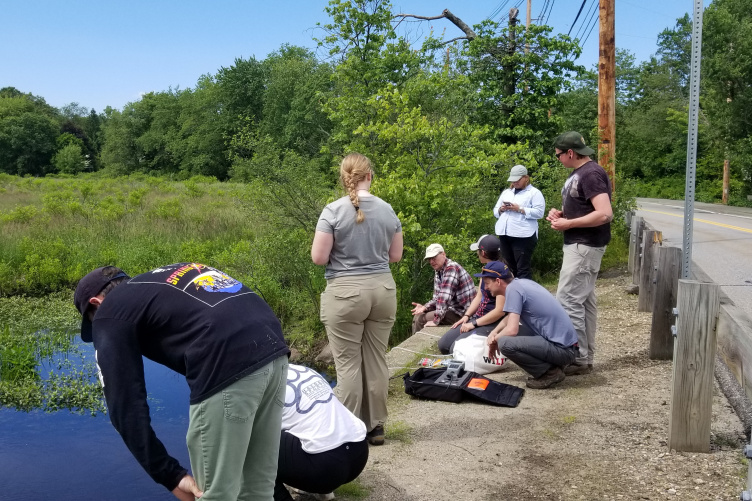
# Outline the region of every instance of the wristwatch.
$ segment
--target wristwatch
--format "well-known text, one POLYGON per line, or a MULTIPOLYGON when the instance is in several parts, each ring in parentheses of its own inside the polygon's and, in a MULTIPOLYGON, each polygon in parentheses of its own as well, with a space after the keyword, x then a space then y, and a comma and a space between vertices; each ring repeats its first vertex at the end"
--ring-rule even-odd
POLYGON ((470 323, 475 327, 477 327, 477 317, 474 317, 474 319, 473 317, 471 321, 470 319, 470 323))

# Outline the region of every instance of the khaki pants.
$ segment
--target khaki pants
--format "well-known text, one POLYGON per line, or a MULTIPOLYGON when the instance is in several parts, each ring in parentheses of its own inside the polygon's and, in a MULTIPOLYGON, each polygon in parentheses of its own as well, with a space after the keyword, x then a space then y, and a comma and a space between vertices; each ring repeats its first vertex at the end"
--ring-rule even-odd
POLYGON ((592 364, 596 348, 595 337, 597 326, 597 310, 595 288, 596 281, 600 266, 606 247, 592 247, 581 244, 570 244, 563 247, 563 260, 556 297, 570 317, 578 336, 579 352, 576 363, 581 364, 592 364))
MULTIPOLYGON (((423 329, 428 321, 435 321, 435 311, 432 310, 421 314, 415 315, 413 319, 412 330, 413 334, 423 329)), ((463 317, 452 310, 447 310, 439 325, 452 325, 463 317)))
POLYGON ((337 385, 334 393, 348 409, 365 423, 369 431, 378 425, 384 425, 387 415, 388 370, 386 360, 386 352, 389 336, 396 317, 396 286, 390 273, 338 277, 328 280, 327 286, 321 297, 320 317, 326 329, 337 372, 337 385))

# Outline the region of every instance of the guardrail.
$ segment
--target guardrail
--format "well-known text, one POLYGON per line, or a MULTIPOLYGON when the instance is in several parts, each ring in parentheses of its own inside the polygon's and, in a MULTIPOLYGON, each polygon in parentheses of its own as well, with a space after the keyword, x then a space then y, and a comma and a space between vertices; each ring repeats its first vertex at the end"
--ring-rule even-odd
MULTIPOLYGON (((668 446, 679 451, 709 452, 713 380, 714 372, 730 403, 744 424, 749 438, 752 420, 749 400, 752 394, 752 321, 696 264, 692 262, 692 280, 680 280, 681 266, 681 249, 663 246, 661 232, 653 228, 640 217, 630 213, 630 252, 628 264, 633 283, 639 286, 638 310, 653 313, 650 340, 650 359, 673 359, 672 386, 668 446), (728 388, 737 383, 739 388, 728 388)), ((747 488, 741 495, 741 499, 752 501, 752 443, 742 451, 749 461, 747 488)))

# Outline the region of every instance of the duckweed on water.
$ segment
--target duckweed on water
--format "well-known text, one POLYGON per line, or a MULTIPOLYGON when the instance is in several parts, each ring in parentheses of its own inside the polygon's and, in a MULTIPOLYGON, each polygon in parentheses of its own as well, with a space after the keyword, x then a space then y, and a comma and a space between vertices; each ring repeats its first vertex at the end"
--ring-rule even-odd
POLYGON ((0 299, 0 375, 0 405, 26 411, 40 409, 50 412, 65 409, 77 412, 105 412, 101 388, 96 377, 96 370, 92 357, 86 357, 81 347, 73 342, 78 318, 72 306, 69 293, 59 293, 41 298, 13 297, 0 299))

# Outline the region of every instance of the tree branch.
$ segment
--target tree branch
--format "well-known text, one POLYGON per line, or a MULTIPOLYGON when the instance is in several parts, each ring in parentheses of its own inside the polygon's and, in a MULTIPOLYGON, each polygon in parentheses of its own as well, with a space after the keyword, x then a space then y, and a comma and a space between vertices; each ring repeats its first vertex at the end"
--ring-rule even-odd
POLYGON ((444 9, 441 15, 437 16, 421 16, 413 14, 407 14, 403 13, 395 15, 394 17, 401 17, 403 20, 408 17, 428 21, 445 18, 461 30, 466 35, 463 37, 458 37, 446 43, 450 43, 457 40, 461 39, 474 40, 478 35, 463 21, 452 13, 448 9, 444 9))

